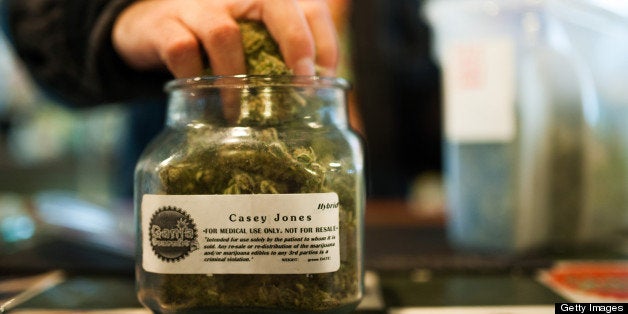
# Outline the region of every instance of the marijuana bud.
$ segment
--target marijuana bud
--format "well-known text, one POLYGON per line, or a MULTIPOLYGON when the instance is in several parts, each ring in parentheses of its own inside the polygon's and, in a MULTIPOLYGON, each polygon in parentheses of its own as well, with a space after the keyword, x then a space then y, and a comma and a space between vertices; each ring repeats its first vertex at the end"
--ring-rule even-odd
POLYGON ((247 62, 247 73, 253 75, 288 75, 293 73, 286 65, 280 53, 279 48, 264 25, 262 23, 253 21, 241 21, 239 24, 242 35, 246 64, 247 62))

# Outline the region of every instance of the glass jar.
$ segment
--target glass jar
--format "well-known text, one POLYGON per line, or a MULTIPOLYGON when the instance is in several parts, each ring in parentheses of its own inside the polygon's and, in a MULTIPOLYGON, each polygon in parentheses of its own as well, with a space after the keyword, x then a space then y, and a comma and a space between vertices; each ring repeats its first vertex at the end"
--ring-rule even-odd
POLYGON ((166 85, 169 98, 166 127, 147 148, 137 164, 135 176, 135 201, 138 242, 136 273, 138 297, 145 306, 158 313, 345 313, 354 310, 363 294, 363 215, 365 200, 362 142, 348 126, 346 99, 347 82, 337 78, 285 76, 234 76, 230 77, 205 77, 175 80, 166 85))

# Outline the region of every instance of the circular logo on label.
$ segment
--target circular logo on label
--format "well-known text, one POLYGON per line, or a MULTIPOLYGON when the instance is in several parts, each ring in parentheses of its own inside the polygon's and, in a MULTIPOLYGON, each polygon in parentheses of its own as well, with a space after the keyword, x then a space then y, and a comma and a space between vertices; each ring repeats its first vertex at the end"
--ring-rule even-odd
POLYGON ((149 228, 150 243, 153 251, 161 260, 168 262, 176 262, 181 260, 186 257, 189 253, 197 249, 198 245, 196 225, 191 217, 183 209, 170 206, 166 206, 158 209, 153 215, 150 221, 149 228))

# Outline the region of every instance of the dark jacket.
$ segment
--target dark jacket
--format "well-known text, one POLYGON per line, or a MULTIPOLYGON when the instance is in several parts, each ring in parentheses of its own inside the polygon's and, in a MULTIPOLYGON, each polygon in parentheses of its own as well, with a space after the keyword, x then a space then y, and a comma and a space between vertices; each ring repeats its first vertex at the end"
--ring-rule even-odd
POLYGON ((165 95, 162 89, 164 83, 173 77, 167 72, 141 72, 135 71, 126 66, 113 49, 111 38, 111 33, 115 17, 134 0, 0 0, 0 20, 7 37, 35 81, 54 98, 75 106, 84 106, 149 98, 163 98, 165 95))
POLYGON ((164 83, 173 77, 167 72, 138 72, 126 66, 113 49, 111 35, 114 20, 123 9, 134 0, 0 0, 0 22, 7 38, 12 45, 31 76, 48 97, 64 105, 74 107, 83 107, 111 103, 125 103, 128 107, 128 133, 120 152, 121 158, 116 180, 116 188, 121 197, 131 197, 133 190, 133 169, 137 159, 146 145, 163 127, 165 115, 166 94, 163 90, 164 83))

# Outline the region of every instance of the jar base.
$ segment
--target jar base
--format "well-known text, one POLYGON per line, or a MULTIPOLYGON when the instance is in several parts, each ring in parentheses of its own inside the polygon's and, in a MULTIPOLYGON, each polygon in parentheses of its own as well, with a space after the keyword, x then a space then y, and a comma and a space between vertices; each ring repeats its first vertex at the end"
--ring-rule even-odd
POLYGON ((230 314, 228 313, 237 314, 311 314, 341 314, 352 313, 357 308, 359 301, 336 308, 328 310, 315 311, 288 309, 276 309, 254 308, 221 307, 209 308, 203 308, 171 310, 158 311, 151 309, 153 313, 160 314, 230 314))

